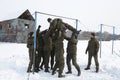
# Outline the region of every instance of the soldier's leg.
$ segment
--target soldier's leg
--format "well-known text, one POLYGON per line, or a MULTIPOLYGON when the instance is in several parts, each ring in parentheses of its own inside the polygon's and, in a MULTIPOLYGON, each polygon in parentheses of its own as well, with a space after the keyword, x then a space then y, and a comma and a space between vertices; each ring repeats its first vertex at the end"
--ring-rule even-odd
POLYGON ((32 72, 31 67, 32 69, 32 61, 30 61, 28 67, 27 72, 32 72))
POLYGON ((41 63, 41 58, 40 49, 36 55, 35 62, 35 72, 41 71, 39 69, 40 61, 41 63))
POLYGON ((31 49, 29 49, 29 61, 30 59, 28 67, 27 72, 31 72, 31 70, 33 63, 33 55, 31 54, 33 54, 31 49))
POLYGON ((45 60, 45 56, 43 55, 45 55, 43 51, 42 52, 41 56, 42 60, 40 67, 43 71, 43 67, 45 60))
POLYGON ((70 64, 71 60, 71 57, 68 52, 66 59, 67 66, 68 68, 68 72, 65 73, 67 74, 72 73, 71 68, 71 62, 70 64))
POLYGON ((53 75, 57 72, 55 72, 57 69, 59 65, 59 62, 57 60, 54 66, 52 71, 52 75, 53 75))
POLYGON ((76 55, 73 55, 72 58, 72 62, 75 67, 76 68, 78 72, 78 76, 82 75, 81 74, 81 71, 79 66, 76 61, 76 55))
POLYGON ((96 54, 94 57, 96 68, 96 72, 100 71, 99 70, 99 66, 98 57, 96 54))
POLYGON ((42 52, 38 53, 38 69, 41 62, 41 53, 42 52))
POLYGON ((35 65, 34 69, 35 67, 35 72, 38 72, 37 67, 38 69, 37 65, 38 67, 38 54, 35 54, 35 63, 34 67, 35 65))
POLYGON ((50 51, 46 51, 45 54, 46 52, 45 59, 45 72, 49 72, 48 67, 49 69, 49 63, 50 51))
POLYGON ((38 69, 39 67, 41 62, 42 54, 42 50, 39 50, 38 55, 38 69))
POLYGON ((88 58, 88 63, 87 68, 90 68, 91 65, 92 55, 88 54, 89 55, 88 58))
POLYGON ((59 78, 64 77, 66 76, 64 75, 62 75, 64 67, 64 56, 62 54, 59 62, 59 66, 57 67, 59 67, 58 76, 59 78))
POLYGON ((53 69, 54 61, 55 51, 53 47, 53 50, 51 52, 51 69, 53 69))

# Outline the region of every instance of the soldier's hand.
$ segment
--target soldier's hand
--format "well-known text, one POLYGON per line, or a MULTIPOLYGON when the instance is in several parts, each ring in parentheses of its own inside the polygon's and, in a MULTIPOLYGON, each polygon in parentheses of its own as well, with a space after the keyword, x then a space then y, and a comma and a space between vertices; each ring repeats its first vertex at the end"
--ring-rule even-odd
POLYGON ((79 34, 82 30, 80 30, 75 33, 79 34))

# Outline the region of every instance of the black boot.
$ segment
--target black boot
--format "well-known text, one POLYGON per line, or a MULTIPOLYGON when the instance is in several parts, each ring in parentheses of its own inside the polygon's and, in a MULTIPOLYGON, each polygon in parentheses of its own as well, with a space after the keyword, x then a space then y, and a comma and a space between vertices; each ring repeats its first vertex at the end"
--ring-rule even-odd
POLYGON ((43 68, 44 67, 40 66, 40 69, 43 70, 43 68))
POLYGON ((35 68, 35 72, 38 73, 40 71, 39 68, 35 68))
POLYGON ((51 72, 47 69, 45 69, 45 72, 49 72, 49 73, 51 72))
POLYGON ((65 75, 59 74, 58 77, 61 78, 65 77, 65 75))
POLYGON ((29 67, 28 66, 27 73, 32 72, 31 68, 29 67))
POLYGON ((33 72, 31 70, 27 70, 27 73, 33 72))
POLYGON ((52 71, 52 75, 56 74, 56 72, 54 71, 52 71))
POLYGON ((78 75, 76 76, 80 76, 81 75, 81 71, 78 71, 78 75))
POLYGON ((73 74, 71 73, 73 72, 70 71, 66 72, 66 74, 73 74))
POLYGON ((88 68, 85 68, 85 70, 89 70, 91 68, 86 67, 88 68))
POLYGON ((99 71, 99 68, 96 68, 96 73, 100 72, 99 71))

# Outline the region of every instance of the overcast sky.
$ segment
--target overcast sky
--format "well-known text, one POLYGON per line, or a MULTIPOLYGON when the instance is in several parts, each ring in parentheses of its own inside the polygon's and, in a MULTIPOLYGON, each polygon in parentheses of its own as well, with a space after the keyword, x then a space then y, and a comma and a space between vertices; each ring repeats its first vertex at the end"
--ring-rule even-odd
MULTIPOLYGON (((105 24, 112 25, 116 27, 116 32, 120 34, 120 4, 120 0, 1 0, 0 5, 0 21, 6 19, 3 17, 10 15, 8 16, 12 16, 11 13, 15 13, 20 11, 23 10, 29 9, 31 12, 32 14, 34 11, 38 11, 52 14, 64 16, 71 17, 78 19, 83 23, 81 24, 86 26, 79 26, 79 29, 88 30, 93 30, 91 31, 98 30, 99 30, 99 24, 105 24)), ((108 29, 109 28, 105 28, 106 32, 108 29)), ((111 28, 111 30, 110 33, 112 30, 111 28)))

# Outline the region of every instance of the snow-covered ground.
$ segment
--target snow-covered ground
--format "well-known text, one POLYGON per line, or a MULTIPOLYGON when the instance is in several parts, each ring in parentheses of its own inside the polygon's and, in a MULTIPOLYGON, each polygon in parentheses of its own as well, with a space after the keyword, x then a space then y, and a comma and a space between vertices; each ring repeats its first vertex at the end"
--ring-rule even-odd
MULTIPOLYGON (((28 55, 28 49, 26 48, 26 44, 10 43, 0 43, 0 80, 28 80, 28 75, 30 76, 29 79, 29 80, 120 80, 120 58, 119 56, 114 53, 116 53, 120 55, 119 47, 120 45, 120 41, 115 41, 115 46, 114 50, 115 50, 113 55, 112 56, 111 43, 112 45, 111 41, 107 42, 103 42, 102 47, 102 58, 99 58, 100 68, 100 69, 99 73, 95 73, 95 67, 94 60, 92 61, 91 70, 85 71, 84 68, 85 68, 87 64, 87 60, 88 56, 85 53, 86 48, 88 43, 88 41, 79 41, 78 45, 77 56, 77 61, 80 66, 81 70, 81 76, 79 77, 77 76, 77 72, 73 65, 72 68, 72 70, 73 74, 66 74, 65 73, 67 70, 66 63, 65 66, 63 74, 67 77, 63 78, 58 79, 60 78, 56 77, 59 75, 55 74, 54 76, 50 73, 46 73, 43 71, 38 72, 40 73, 35 73, 34 76, 31 72, 31 74, 26 73, 27 68, 29 60, 28 55)), ((64 48, 66 49, 67 42, 65 40, 64 44, 65 44, 64 48)), ((66 52, 65 54, 65 59, 66 57, 66 52)))

